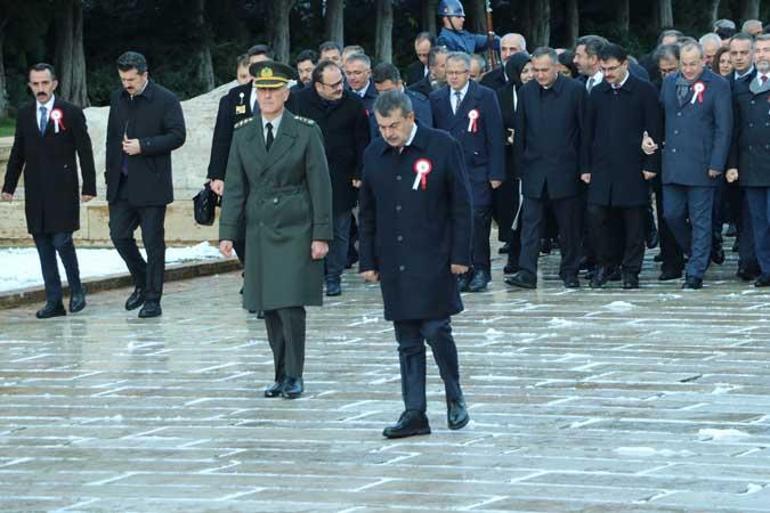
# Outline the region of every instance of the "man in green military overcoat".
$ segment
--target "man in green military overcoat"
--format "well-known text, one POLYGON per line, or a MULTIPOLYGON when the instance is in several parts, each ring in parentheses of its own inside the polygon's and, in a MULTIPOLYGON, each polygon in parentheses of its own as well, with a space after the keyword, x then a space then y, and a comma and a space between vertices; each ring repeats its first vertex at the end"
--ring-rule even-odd
POLYGON ((227 256, 232 255, 232 242, 241 232, 241 223, 245 223, 246 249, 243 308, 264 311, 267 332, 275 363, 275 381, 265 391, 265 397, 296 398, 302 393, 305 337, 305 307, 322 305, 323 259, 328 251, 328 242, 332 240, 332 193, 320 128, 313 121, 293 115, 283 108, 289 96, 288 82, 294 70, 282 64, 268 61, 255 64, 250 67, 261 112, 236 124, 228 161, 220 222, 220 251, 227 256))

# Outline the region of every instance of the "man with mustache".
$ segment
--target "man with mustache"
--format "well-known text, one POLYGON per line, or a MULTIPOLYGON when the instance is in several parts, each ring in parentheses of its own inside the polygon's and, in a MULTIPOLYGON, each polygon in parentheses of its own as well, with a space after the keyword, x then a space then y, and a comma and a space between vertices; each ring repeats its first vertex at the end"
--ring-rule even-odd
POLYGON ((79 201, 88 202, 96 196, 94 160, 85 118, 81 109, 55 96, 58 83, 54 69, 50 64, 40 63, 29 68, 28 85, 36 100, 18 111, 15 137, 2 190, 2 200, 11 202, 22 170, 25 176, 25 210, 28 230, 33 236, 39 255, 46 293, 46 305, 36 313, 37 318, 42 319, 66 315, 62 300, 62 289, 56 258, 57 252, 65 268, 70 291, 69 309, 72 314, 86 307, 85 291, 81 283, 77 258, 72 236, 79 228, 79 201), (80 198, 78 194, 78 172, 76 154, 80 162, 83 183, 80 198))

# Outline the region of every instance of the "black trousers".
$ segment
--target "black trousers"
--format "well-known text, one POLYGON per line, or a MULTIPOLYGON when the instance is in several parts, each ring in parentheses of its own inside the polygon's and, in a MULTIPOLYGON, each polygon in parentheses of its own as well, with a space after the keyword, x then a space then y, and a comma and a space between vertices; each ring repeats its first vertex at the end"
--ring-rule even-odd
POLYGON ((545 219, 545 206, 549 202, 557 220, 561 255, 560 274, 562 278, 578 275, 581 253, 582 223, 583 202, 579 195, 565 198, 551 199, 525 197, 522 211, 521 240, 521 252, 519 260, 519 267, 524 270, 536 275, 538 258, 540 250, 540 240, 545 219))
POLYGON ((490 206, 475 207, 473 210, 472 247, 472 261, 473 269, 485 271, 489 276, 491 267, 490 260, 490 236, 492 213, 492 207, 490 206))
POLYGON ((429 344, 444 384, 447 401, 462 399, 462 392, 459 380, 459 366, 456 346, 452 334, 450 318, 443 319, 395 321, 394 326, 398 346, 402 391, 402 395, 406 410, 415 410, 425 412, 427 408, 426 393, 426 356, 425 341, 429 344))
POLYGON ((166 206, 133 206, 129 202, 122 182, 115 202, 109 205, 109 220, 110 236, 115 247, 122 258, 125 262, 134 282, 134 286, 144 290, 144 295, 147 300, 154 301, 159 301, 162 295, 165 264, 165 235, 164 226, 166 206), (137 227, 141 227, 142 239, 147 255, 146 262, 141 255, 134 238, 134 233, 137 227))
POLYGON ((265 311, 264 317, 269 343, 274 357, 275 381, 279 381, 286 377, 301 378, 303 374, 305 351, 306 325, 306 313, 304 306, 283 308, 265 311))
POLYGON ((71 294, 80 292, 82 289, 77 258, 71 232, 61 232, 57 233, 42 233, 32 234, 38 253, 45 286, 47 303, 60 303, 62 299, 62 287, 58 267, 56 255, 58 253, 65 270, 71 294))
POLYGON ((647 210, 647 206, 629 207, 616 207, 588 204, 588 211, 589 223, 595 238, 599 266, 608 267, 618 263, 618 247, 619 241, 625 241, 622 253, 622 266, 623 272, 638 275, 641 269, 645 248, 645 239, 647 210), (620 223, 622 237, 618 240, 618 231, 615 225, 620 223))
POLYGON ((496 223, 498 227, 498 241, 503 242, 512 243, 514 238, 512 225, 518 208, 519 197, 518 180, 510 176, 497 188, 492 191, 492 218, 496 223))

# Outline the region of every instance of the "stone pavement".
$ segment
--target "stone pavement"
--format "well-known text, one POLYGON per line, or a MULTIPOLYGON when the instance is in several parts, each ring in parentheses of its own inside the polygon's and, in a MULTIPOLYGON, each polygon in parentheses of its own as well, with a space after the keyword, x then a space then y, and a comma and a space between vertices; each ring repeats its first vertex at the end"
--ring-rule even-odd
POLYGON ((162 318, 142 322, 121 308, 129 289, 93 294, 84 313, 50 321, 35 321, 32 307, 0 311, 0 512, 167 513, 347 513, 422 512, 617 513, 666 512, 741 513, 770 512, 770 353, 769 294, 734 280, 735 260, 710 272, 705 290, 682 292, 678 283, 658 283, 649 259, 643 277, 643 289, 626 293, 613 284, 606 290, 563 290, 554 275, 557 255, 544 258, 544 278, 536 292, 509 290, 500 282, 500 258, 495 261, 495 282, 488 293, 464 296, 468 310, 453 321, 472 423, 459 433, 447 430, 441 384, 432 361, 429 367, 429 413, 433 435, 387 442, 379 434, 401 411, 397 358, 391 326, 382 319, 379 290, 347 274, 344 295, 310 312, 305 396, 295 401, 262 398, 262 387, 270 381, 272 362, 262 323, 238 308, 239 273, 168 283, 162 318))

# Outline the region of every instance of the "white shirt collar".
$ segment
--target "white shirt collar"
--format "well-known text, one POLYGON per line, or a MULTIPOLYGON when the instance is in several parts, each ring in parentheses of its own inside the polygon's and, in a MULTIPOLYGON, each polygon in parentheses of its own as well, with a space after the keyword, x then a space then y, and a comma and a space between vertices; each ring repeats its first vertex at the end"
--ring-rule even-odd
POLYGON ((586 88, 588 88, 588 83, 592 81, 591 86, 593 87, 597 85, 603 81, 604 77, 604 76, 601 70, 598 70, 594 75, 590 76, 586 82, 586 88))
POLYGON ((365 86, 358 90, 353 91, 356 93, 356 94, 362 98, 364 97, 370 85, 370 81, 368 80, 365 86))
POLYGON ((413 123, 413 126, 409 137, 405 143, 404 147, 410 146, 412 144, 413 140, 414 139, 418 129, 417 123, 413 123))
POLYGON ((53 108, 55 101, 55 95, 52 94, 49 100, 44 104, 38 103, 40 102, 36 102, 37 106, 37 114, 39 118, 40 108, 45 106, 47 114, 50 119, 50 114, 53 109, 53 108))
POLYGON ((257 92, 256 87, 252 87, 251 90, 250 97, 249 102, 250 100, 250 109, 252 113, 253 114, 257 109, 257 92))
POLYGON ((737 71, 734 72, 734 78, 736 79, 740 79, 746 76, 751 73, 754 69, 754 65, 752 64, 750 68, 743 73, 740 73, 737 71))
POLYGON ((273 133, 274 137, 277 137, 279 127, 282 120, 284 113, 282 112, 279 116, 272 120, 267 120, 261 117, 263 132, 265 139, 267 136, 267 129, 266 127, 267 123, 271 123, 273 128, 273 133))
POLYGON ((627 71, 625 76, 621 82, 616 86, 612 86, 613 89, 620 89, 627 81, 630 76, 630 72, 628 71, 627 71))
MULTIPOLYGON (((461 99, 464 99, 468 91, 470 84, 470 80, 469 80, 462 89, 459 90, 459 91, 461 95, 461 99)), ((457 91, 451 88, 451 85, 450 87, 452 96, 456 96, 455 95, 457 91)))

